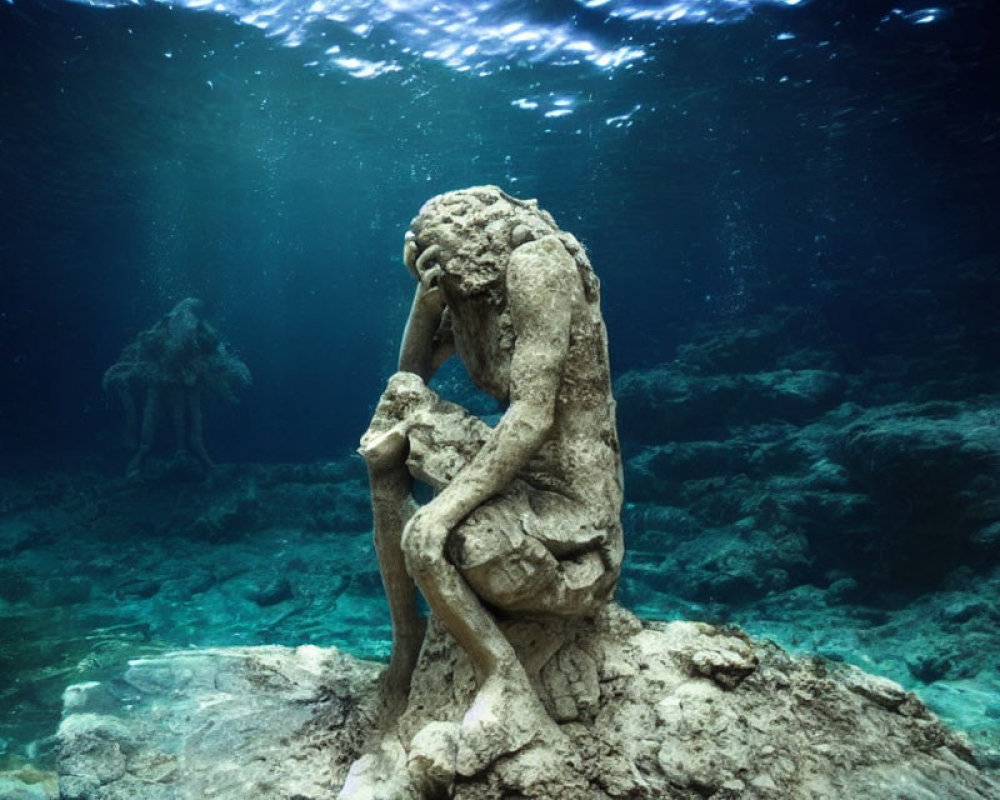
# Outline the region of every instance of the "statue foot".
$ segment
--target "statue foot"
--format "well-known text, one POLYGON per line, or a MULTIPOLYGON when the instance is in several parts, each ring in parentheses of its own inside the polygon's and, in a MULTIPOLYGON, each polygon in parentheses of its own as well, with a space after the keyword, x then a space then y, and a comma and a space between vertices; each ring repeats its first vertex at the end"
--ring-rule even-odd
POLYGON ((411 783, 420 793, 422 797, 450 796, 454 781, 456 757, 461 727, 457 723, 433 721, 424 726, 413 738, 410 744, 407 761, 407 767, 411 783))
POLYGON ((580 754, 567 737, 561 736, 559 741, 534 742, 524 749, 498 763, 495 768, 501 784, 513 796, 535 798, 581 798, 590 797, 590 784, 583 771, 580 754))
POLYGON ((491 768, 496 770, 503 786, 527 797, 585 796, 588 784, 580 769, 579 755, 568 738, 561 732, 536 701, 526 697, 525 701, 498 710, 497 714, 485 713, 485 700, 471 709, 462 724, 435 721, 429 723, 415 735, 408 748, 407 766, 412 787, 424 798, 450 796, 456 776, 470 777, 491 768), (573 795, 565 795, 566 788, 580 792, 573 795))
POLYGON ((522 670, 521 675, 505 675, 498 672, 486 680, 462 721, 456 757, 456 773, 468 777, 483 771, 501 757, 525 750, 537 744, 545 751, 564 742, 565 736, 549 715, 522 670))
POLYGON ((337 800, 418 800, 419 794, 410 781, 406 765, 406 753, 401 743, 394 737, 386 737, 380 743, 377 751, 366 754, 352 764, 337 800))

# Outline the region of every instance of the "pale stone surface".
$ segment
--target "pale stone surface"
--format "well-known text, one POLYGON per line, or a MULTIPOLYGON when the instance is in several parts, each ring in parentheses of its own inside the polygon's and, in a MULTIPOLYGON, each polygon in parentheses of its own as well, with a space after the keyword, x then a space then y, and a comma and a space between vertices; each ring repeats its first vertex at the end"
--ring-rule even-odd
MULTIPOLYGON (((353 765, 339 800, 520 796, 545 798, 708 796, 844 796, 845 786, 865 775, 869 750, 851 751, 854 730, 835 731, 782 715, 796 702, 812 705, 816 687, 806 679, 799 687, 778 668, 771 682, 792 693, 780 706, 734 700, 761 675, 761 652, 743 638, 696 626, 671 626, 667 640, 642 631, 636 620, 610 603, 622 561, 622 470, 598 284, 582 246, 533 201, 518 200, 489 185, 439 195, 426 203, 405 237, 403 259, 417 283, 400 350, 399 370, 389 381, 359 450, 368 465, 373 508, 375 545, 394 628, 393 652, 382 688, 383 712, 361 759, 353 765), (506 408, 499 423, 491 427, 426 386, 442 361, 457 353, 475 384, 506 408), (800 737, 777 747, 785 727, 818 741, 814 769, 800 737), (411 489, 420 480, 436 492, 433 499, 418 508, 411 489), (429 626, 415 603, 418 588, 431 610, 429 626), (607 692, 623 676, 630 689, 620 698, 607 692), (830 780, 830 770, 850 763, 852 776, 830 780)), ((761 391, 796 417, 839 401, 844 379, 816 370, 769 372, 761 391)), ((899 715, 911 698, 893 685, 848 674, 844 698, 899 715)), ((885 767, 891 774, 902 754, 886 752, 885 767)), ((859 796, 879 797, 877 775, 859 796)), ((733 383, 725 404, 735 403, 743 389, 733 383)))
POLYGON ((209 798, 329 798, 343 781, 349 762, 371 722, 372 685, 377 671, 376 666, 341 656, 337 651, 307 646, 294 649, 271 647, 196 650, 134 661, 119 681, 69 686, 64 696, 65 717, 60 727, 59 786, 63 800, 179 800, 209 798))
POLYGON ((425 794, 447 786, 454 776, 468 777, 531 745, 532 770, 539 779, 557 778, 563 742, 556 723, 597 705, 597 680, 594 660, 575 647, 562 648, 567 620, 593 619, 611 599, 623 560, 622 470, 598 282, 582 246, 533 201, 517 200, 494 186, 479 186, 435 196, 422 207, 404 240, 404 261, 417 283, 400 350, 399 371, 390 378, 359 449, 368 467, 372 498, 375 546, 393 624, 393 650, 384 685, 383 743, 357 765, 341 797, 402 796, 376 786, 386 773, 386 750, 402 744, 412 785, 425 794), (418 588, 430 610, 432 623, 453 637, 471 660, 465 709, 443 726, 428 727, 410 687, 414 669, 427 626, 415 601, 418 588), (460 406, 445 401, 426 385, 439 365, 457 353, 474 384, 505 407, 500 423, 491 427, 460 406), (532 623, 534 644, 518 643, 497 621, 544 617, 548 623, 532 623), (417 480, 434 489, 434 498, 418 508, 412 489, 417 480), (399 722, 398 713, 409 706, 408 721, 399 722), (536 661, 546 666, 544 676, 533 669, 536 661))
MULTIPOLYGON (((414 677, 412 708, 400 722, 401 738, 412 737, 408 756, 399 739, 383 738, 376 755, 354 768, 370 770, 365 791, 351 797, 405 800, 439 796, 470 800, 528 797, 552 800, 626 798, 777 800, 926 800, 996 800, 1000 785, 976 768, 963 741, 941 725, 915 697, 892 683, 847 666, 790 656, 773 645, 750 640, 739 631, 686 622, 642 625, 627 612, 613 607, 592 625, 566 623, 558 640, 536 649, 536 624, 522 621, 504 630, 522 653, 533 652, 528 673, 550 711, 564 718, 544 747, 532 744, 470 776, 455 771, 456 732, 476 689, 470 663, 463 651, 439 627, 432 627, 414 677), (544 677, 554 663, 580 680, 552 683, 544 677)), ((269 648, 190 651, 137 662, 120 681, 70 689, 61 733, 60 788, 66 800, 249 798, 257 800, 317 800, 334 796, 373 725, 378 668, 333 650, 269 648)))

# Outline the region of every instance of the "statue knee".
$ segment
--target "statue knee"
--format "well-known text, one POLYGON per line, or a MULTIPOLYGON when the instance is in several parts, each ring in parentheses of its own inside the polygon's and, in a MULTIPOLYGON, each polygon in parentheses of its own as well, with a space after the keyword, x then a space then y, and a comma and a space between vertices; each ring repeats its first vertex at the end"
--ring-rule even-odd
POLYGON ((423 578, 432 576, 440 568, 444 561, 444 551, 443 540, 438 536, 429 534, 420 528, 407 527, 403 534, 401 544, 407 571, 418 582, 423 578))

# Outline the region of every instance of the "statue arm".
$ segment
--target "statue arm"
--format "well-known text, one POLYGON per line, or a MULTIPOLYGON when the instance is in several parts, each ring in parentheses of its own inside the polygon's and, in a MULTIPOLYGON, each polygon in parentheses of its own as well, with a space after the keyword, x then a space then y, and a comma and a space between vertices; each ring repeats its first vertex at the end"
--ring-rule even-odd
MULTIPOLYGON (((515 336, 511 367, 509 407, 499 423, 489 434, 482 448, 437 497, 416 515, 425 519, 441 538, 474 509, 509 485, 548 437, 554 422, 556 401, 569 344, 570 325, 574 293, 579 291, 579 280, 575 264, 556 237, 548 237, 519 247, 511 256, 507 279, 509 305, 515 336)), ((422 524, 415 519, 416 528, 422 524)))
POLYGON ((427 383, 441 365, 455 350, 447 312, 440 289, 436 287, 429 288, 421 281, 417 287, 402 339, 398 364, 398 371, 415 373, 427 383))
POLYGON ((441 365, 454 351, 454 343, 443 294, 437 282, 441 271, 435 262, 439 249, 433 246, 419 254, 413 234, 408 232, 404 243, 403 260, 407 268, 417 280, 417 285, 402 339, 397 370, 416 374, 427 383, 441 365))

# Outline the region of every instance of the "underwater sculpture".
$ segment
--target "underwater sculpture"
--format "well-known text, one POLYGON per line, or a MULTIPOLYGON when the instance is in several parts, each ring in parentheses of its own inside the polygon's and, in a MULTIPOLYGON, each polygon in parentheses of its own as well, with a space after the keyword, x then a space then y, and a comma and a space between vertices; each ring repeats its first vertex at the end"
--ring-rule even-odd
POLYGON ((490 186, 435 197, 420 213, 403 255, 419 283, 401 349, 400 372, 391 378, 360 448, 369 465, 380 569, 390 599, 395 639, 389 670, 335 648, 262 646, 191 649, 131 660, 121 677, 67 687, 58 735, 59 794, 67 798, 326 798, 341 785, 340 800, 504 800, 586 800, 728 798, 747 800, 900 800, 997 800, 1000 784, 979 768, 964 738, 947 730, 915 696, 894 683, 846 664, 787 654, 773 643, 754 640, 738 629, 695 622, 642 622, 610 600, 623 553, 618 516, 622 487, 597 286, 578 244, 532 204, 516 201, 490 186), (508 411, 494 429, 428 389, 424 381, 453 347, 485 390, 505 401, 508 411), (438 496, 419 509, 412 497, 415 479, 432 485, 438 496), (417 613, 418 585, 434 612, 425 628, 417 613))
POLYGON ((251 375, 245 363, 230 352, 215 329, 201 317, 203 302, 195 298, 185 298, 150 329, 142 332, 123 351, 118 361, 105 372, 102 382, 104 390, 118 395, 124 407, 126 418, 126 445, 136 450, 126 469, 129 476, 138 474, 145 458, 153 446, 162 414, 165 410, 171 419, 178 454, 183 455, 188 451, 205 466, 213 466, 204 444, 202 398, 205 393, 215 394, 228 401, 236 401, 235 389, 251 384, 251 375), (143 403, 141 426, 138 413, 140 398, 143 403))
MULTIPOLYGON (((470 657, 479 689, 460 726, 429 727, 422 739, 445 738, 455 763, 435 766, 437 773, 475 774, 499 757, 543 741, 549 750, 561 737, 512 644, 498 624, 521 618, 584 619, 597 617, 611 599, 622 561, 622 472, 609 373, 606 333, 599 306, 599 285, 582 246, 533 201, 519 201, 490 185, 438 195, 425 204, 405 237, 404 262, 418 283, 400 349, 399 370, 389 381, 360 447, 369 468, 377 553, 393 621, 393 649, 383 688, 390 722, 404 708, 427 626, 419 616, 415 588, 420 589, 434 617, 470 657), (458 405, 443 400, 425 384, 449 355, 457 353, 475 384, 507 408, 493 429, 458 405), (434 488, 436 497, 419 508, 411 497, 414 478, 434 488)), ((383 769, 361 759, 346 784, 342 797, 383 796, 387 790, 364 789, 383 769)))

